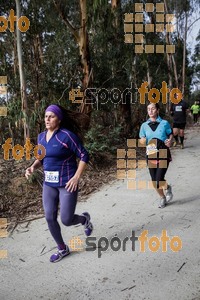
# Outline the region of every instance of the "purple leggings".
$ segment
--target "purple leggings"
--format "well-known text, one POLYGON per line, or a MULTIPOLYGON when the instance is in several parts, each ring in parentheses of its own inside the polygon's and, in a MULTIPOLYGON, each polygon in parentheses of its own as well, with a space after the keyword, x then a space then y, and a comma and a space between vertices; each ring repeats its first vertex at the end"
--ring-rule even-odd
POLYGON ((78 189, 74 192, 69 192, 63 187, 54 187, 48 186, 44 184, 43 187, 43 205, 45 213, 45 217, 48 224, 48 227, 55 241, 59 245, 63 245, 64 243, 61 233, 61 229, 59 224, 57 220, 58 210, 59 200, 60 202, 60 217, 63 224, 67 226, 75 225, 80 223, 83 224, 85 223, 85 217, 74 214, 76 206, 78 193, 78 189))

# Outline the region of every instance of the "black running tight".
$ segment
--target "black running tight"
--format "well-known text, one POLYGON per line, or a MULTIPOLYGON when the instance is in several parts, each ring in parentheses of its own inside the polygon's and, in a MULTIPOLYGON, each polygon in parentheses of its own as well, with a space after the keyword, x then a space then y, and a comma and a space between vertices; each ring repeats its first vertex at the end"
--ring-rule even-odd
POLYGON ((164 185, 165 179, 165 175, 167 171, 169 164, 170 163, 167 163, 167 167, 165 168, 160 168, 158 163, 157 168, 149 168, 149 172, 153 183, 154 183, 155 188, 157 188, 157 189, 162 186, 164 185))
POLYGON ((69 192, 63 187, 54 187, 48 186, 44 184, 43 187, 43 205, 45 213, 45 217, 48 224, 49 229, 54 239, 58 245, 63 245, 64 243, 61 233, 61 229, 59 224, 57 220, 59 201, 60 203, 60 216, 61 220, 64 225, 69 226, 79 224, 84 224, 85 220, 85 217, 80 215, 74 214, 77 202, 78 190, 73 192, 69 192))

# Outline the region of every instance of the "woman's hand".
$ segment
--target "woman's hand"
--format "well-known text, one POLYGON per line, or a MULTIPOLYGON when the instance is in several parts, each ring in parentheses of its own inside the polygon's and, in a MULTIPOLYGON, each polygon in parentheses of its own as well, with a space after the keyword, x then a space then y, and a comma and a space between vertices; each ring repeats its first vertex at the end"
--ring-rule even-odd
POLYGON ((147 138, 143 137, 139 139, 139 143, 142 145, 146 145, 146 139, 147 138))
POLYGON ((77 190, 79 179, 77 176, 73 176, 66 184, 65 189, 66 187, 67 191, 72 192, 77 190))
POLYGON ((27 168, 25 172, 25 176, 28 180, 28 178, 34 171, 34 167, 32 166, 28 168, 27 168))
POLYGON ((165 143, 165 145, 169 148, 171 145, 171 139, 166 139, 164 143, 165 143))

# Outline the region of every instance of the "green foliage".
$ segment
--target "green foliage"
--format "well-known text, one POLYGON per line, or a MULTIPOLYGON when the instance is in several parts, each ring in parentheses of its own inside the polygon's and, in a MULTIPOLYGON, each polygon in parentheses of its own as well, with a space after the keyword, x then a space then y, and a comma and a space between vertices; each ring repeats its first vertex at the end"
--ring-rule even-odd
POLYGON ((193 92, 190 98, 190 101, 189 102, 191 105, 194 104, 195 101, 200 101, 200 90, 197 90, 193 92))
POLYGON ((85 137, 85 146, 89 152, 92 157, 99 157, 104 156, 106 152, 109 153, 115 153, 116 149, 116 145, 119 144, 120 140, 120 136, 122 128, 120 126, 113 128, 106 128, 101 125, 97 124, 88 131, 85 137))
POLYGON ((31 184, 36 183, 38 181, 38 177, 39 179, 38 173, 34 172, 36 173, 31 174, 28 179, 28 183, 31 184))

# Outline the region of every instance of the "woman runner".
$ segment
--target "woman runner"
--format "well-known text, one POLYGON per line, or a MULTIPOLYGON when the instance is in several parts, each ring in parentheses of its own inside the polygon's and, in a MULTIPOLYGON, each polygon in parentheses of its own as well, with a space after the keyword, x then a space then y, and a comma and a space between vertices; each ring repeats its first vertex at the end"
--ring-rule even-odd
POLYGON ((88 152, 86 151, 77 135, 81 133, 80 127, 73 117, 73 112, 70 112, 58 105, 50 105, 45 112, 45 122, 46 130, 38 135, 38 144, 43 145, 46 150, 46 156, 41 160, 36 159, 32 166, 26 169, 25 175, 27 179, 34 171, 42 166, 45 174, 45 177, 43 185, 43 204, 45 215, 49 230, 57 245, 58 251, 50 257, 50 262, 57 262, 70 253, 68 246, 65 243, 61 234, 61 229, 57 219, 59 201, 60 203, 60 215, 62 223, 67 226, 79 224, 84 225, 84 229, 86 236, 90 236, 93 230, 93 226, 90 220, 90 215, 87 211, 79 215, 75 214, 78 192, 78 182, 89 160, 88 152), (81 160, 77 167, 76 156, 81 160))
POLYGON ((169 164, 171 160, 171 154, 169 149, 173 136, 171 127, 168 121, 162 119, 159 115, 159 105, 151 103, 147 108, 149 119, 145 122, 141 126, 139 135, 141 144, 146 144, 146 150, 148 166, 153 185, 160 197, 159 208, 164 208, 169 201, 173 199, 172 188, 165 180, 165 175, 167 171, 169 164), (159 149, 164 149, 164 152, 163 152, 159 149), (164 153, 167 155, 162 155, 164 153))

